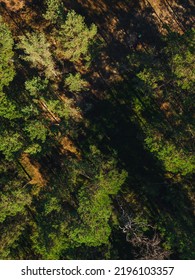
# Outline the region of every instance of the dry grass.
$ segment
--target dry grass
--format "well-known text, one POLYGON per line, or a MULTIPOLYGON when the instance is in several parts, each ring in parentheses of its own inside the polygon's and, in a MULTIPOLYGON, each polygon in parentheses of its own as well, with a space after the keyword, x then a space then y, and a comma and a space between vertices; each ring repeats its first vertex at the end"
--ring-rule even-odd
POLYGON ((107 1, 101 0, 96 1, 90 0, 89 1, 83 0, 78 0, 78 1, 82 6, 91 11, 96 13, 97 14, 102 14, 104 12, 108 12, 109 8, 105 2, 107 1))
POLYGON ((15 12, 19 11, 20 10, 25 6, 25 2, 27 1, 24 0, 0 0, 0 3, 4 3, 9 10, 15 12))
POLYGON ((20 159, 21 164, 22 164, 31 177, 32 179, 29 183, 38 187, 38 192, 42 187, 46 186, 47 182, 45 178, 43 176, 40 171, 40 164, 37 162, 31 160, 28 154, 24 153, 23 153, 20 159))
POLYGON ((158 17, 163 23, 164 24, 168 25, 171 29, 176 31, 180 33, 181 35, 183 32, 174 14, 173 7, 182 8, 174 1, 175 0, 171 1, 171 5, 167 4, 170 3, 165 0, 148 0, 148 1, 158 17))
POLYGON ((62 138, 61 138, 60 142, 61 146, 61 152, 64 154, 70 153, 75 155, 78 158, 80 158, 80 153, 76 147, 75 146, 73 142, 66 136, 62 138))

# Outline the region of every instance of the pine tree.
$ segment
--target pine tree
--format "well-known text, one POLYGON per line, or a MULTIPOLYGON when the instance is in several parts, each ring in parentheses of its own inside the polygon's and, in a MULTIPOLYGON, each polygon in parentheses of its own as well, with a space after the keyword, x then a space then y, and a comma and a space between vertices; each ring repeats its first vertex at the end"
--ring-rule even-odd
POLYGON ((8 86, 9 84, 13 79, 15 75, 15 72, 13 62, 13 58, 14 54, 13 49, 14 42, 12 36, 12 35, 7 26, 7 25, 2 22, 2 18, 0 16, 0 92, 2 91, 4 86, 8 86))
POLYGON ((27 33, 27 37, 23 36, 20 36, 20 41, 17 45, 17 48, 23 49, 24 51, 24 55, 20 56, 25 60, 31 62, 33 67, 37 68, 45 73, 45 76, 50 79, 54 79, 57 75, 57 71, 55 70, 55 66, 50 49, 50 45, 45 36, 44 33, 39 32, 35 32, 33 33, 27 33))
POLYGON ((45 0, 45 3, 47 7, 46 10, 45 14, 43 16, 45 19, 51 21, 49 22, 55 23, 62 14, 62 4, 61 0, 45 0))
POLYGON ((65 59, 75 62, 82 58, 85 59, 89 60, 90 56, 89 55, 89 50, 90 46, 93 42, 95 40, 95 36, 97 32, 97 27, 93 24, 89 27, 85 24, 84 19, 81 15, 76 14, 76 12, 72 10, 72 11, 68 12, 65 23, 61 25, 60 29, 57 33, 57 37, 60 45, 60 49, 58 50, 62 55, 65 59))
POLYGON ((67 85, 70 91, 73 92, 79 92, 86 89, 88 84, 87 83, 84 79, 81 78, 81 74, 79 73, 74 74, 76 75, 70 74, 65 78, 65 85, 67 85))

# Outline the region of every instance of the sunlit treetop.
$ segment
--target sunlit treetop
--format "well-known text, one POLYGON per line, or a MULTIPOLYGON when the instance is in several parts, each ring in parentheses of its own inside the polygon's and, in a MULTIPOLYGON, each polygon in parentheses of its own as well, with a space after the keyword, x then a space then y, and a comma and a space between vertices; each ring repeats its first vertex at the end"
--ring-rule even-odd
POLYGON ((79 60, 81 58, 88 59, 89 57, 89 48, 93 41, 94 41, 96 33, 97 33, 97 28, 93 23, 89 28, 86 24, 83 17, 79 15, 74 11, 69 11, 71 12, 68 12, 66 20, 64 24, 62 24, 60 30, 58 34, 58 39, 61 45, 61 51, 64 57, 65 58, 69 60, 74 62, 79 60))

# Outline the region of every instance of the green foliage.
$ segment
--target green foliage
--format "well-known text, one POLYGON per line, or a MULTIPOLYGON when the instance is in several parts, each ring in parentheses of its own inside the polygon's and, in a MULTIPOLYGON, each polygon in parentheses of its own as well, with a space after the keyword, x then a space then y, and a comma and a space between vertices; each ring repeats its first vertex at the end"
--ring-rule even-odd
POLYGON ((25 36, 20 36, 20 41, 17 45, 17 48, 23 49, 24 51, 24 55, 20 56, 23 57, 21 58, 32 63, 32 66, 41 70, 45 73, 46 77, 50 79, 54 79, 55 76, 56 78, 57 73, 55 69, 55 65, 50 50, 50 44, 47 40, 44 33, 38 32, 34 32, 32 33, 27 33, 27 37, 25 36))
POLYGON ((33 155, 41 152, 41 148, 40 144, 36 143, 35 143, 28 145, 28 147, 23 151, 26 153, 33 155))
POLYGON ((177 83, 179 87, 184 90, 194 90, 195 78, 194 56, 195 54, 195 29, 191 29, 180 37, 175 34, 173 34, 169 38, 168 45, 166 49, 165 48, 166 53, 170 56, 170 60, 169 62, 172 69, 174 75, 174 79, 175 83, 177 83), (171 53, 170 51, 171 48, 171 53))
POLYGON ((75 244, 84 244, 88 246, 99 246, 103 244, 107 244, 110 236, 111 230, 109 223, 112 213, 112 203, 110 195, 116 195, 119 190, 123 184, 127 176, 127 172, 123 170, 121 173, 117 170, 114 161, 109 161, 104 163, 101 167, 99 173, 92 180, 88 182, 89 185, 80 189, 79 194, 79 203, 78 212, 80 219, 79 225, 71 232, 70 236, 71 240, 75 242, 75 244))
POLYGON ((29 136, 31 141, 38 140, 42 141, 40 142, 45 142, 47 134, 47 129, 43 124, 43 123, 37 120, 35 121, 31 121, 29 124, 28 122, 24 130, 28 133, 29 136))
POLYGON ((69 11, 67 15, 65 23, 61 25, 60 29, 58 33, 58 39, 61 45, 61 52, 64 58, 69 60, 75 62, 82 58, 86 60, 90 60, 89 52, 89 48, 95 39, 95 36, 97 32, 97 27, 93 24, 88 28, 84 21, 84 18, 80 15, 76 14, 75 11, 69 11))
POLYGON ((9 221, 9 224, 7 220, 6 222, 6 226, 5 224, 0 225, 0 229, 1 233, 0 238, 0 258, 3 259, 14 259, 14 257, 11 252, 13 251, 13 247, 15 249, 17 245, 16 245, 21 235, 24 230, 26 223, 26 219, 23 217, 20 216, 16 219, 9 221))
POLYGON ((51 197, 51 199, 46 202, 45 207, 45 213, 46 215, 51 213, 53 211, 57 211, 58 213, 61 209, 59 202, 59 200, 55 197, 51 197))
POLYGON ((193 91, 195 78, 194 73, 194 31, 191 30, 182 36, 172 32, 165 40, 166 43, 160 52, 159 58, 155 57, 154 49, 152 50, 148 59, 140 60, 138 55, 136 59, 141 61, 138 65, 137 81, 136 90, 141 98, 133 97, 133 104, 135 112, 139 118, 139 121, 144 133, 145 142, 150 151, 163 163, 166 171, 184 176, 193 174, 195 163, 191 152, 193 148, 193 144, 191 145, 193 134, 193 120, 193 110, 191 105, 193 102, 193 91), (168 138, 163 137, 169 134, 168 138))
POLYGON ((195 170, 195 161, 194 156, 189 155, 180 149, 180 150, 172 144, 168 142, 162 142, 156 139, 151 137, 147 137, 145 140, 146 143, 151 152, 155 154, 164 164, 166 171, 170 172, 174 174, 182 174, 183 176, 191 174, 193 174, 195 170))
POLYGON ((9 190, 0 193, 0 223, 2 223, 6 218, 10 216, 14 216, 21 212, 21 213, 25 211, 25 206, 30 204, 31 202, 31 198, 29 193, 22 189, 13 189, 13 187, 11 188, 9 188, 9 190))
POLYGON ((67 85, 68 86, 70 91, 75 92, 79 92, 86 89, 87 87, 87 82, 83 79, 81 78, 81 74, 79 73, 74 74, 76 75, 70 74, 65 78, 65 85, 67 85))
MULTIPOLYGON (((0 19, 0 259, 54 259, 117 258, 132 259, 137 257, 132 248, 137 241, 143 245, 150 241, 155 231, 163 248, 172 252, 174 257, 189 259, 194 257, 193 179, 195 169, 194 150, 194 30, 188 30, 182 35, 173 31, 166 35, 159 33, 155 36, 158 29, 154 25, 154 40, 150 41, 147 36, 149 28, 143 29, 143 34, 134 34, 133 25, 129 27, 133 34, 125 33, 120 30, 122 11, 116 7, 120 18, 108 10, 93 18, 94 9, 82 1, 82 14, 88 14, 87 24, 84 17, 72 10, 68 10, 71 1, 53 0, 44 0, 39 11, 33 8, 37 5, 27 5, 25 15, 16 17, 9 21, 6 13, 1 14, 7 23, 0 19), (90 19, 98 19, 98 26, 105 22, 108 32, 98 32, 96 24, 89 24, 90 19), (132 240, 129 248, 118 224, 127 228, 126 237, 132 240), (133 239, 133 230, 127 230, 131 217, 134 217, 131 224, 137 234, 137 238, 133 239), (139 45, 127 48, 131 40, 139 45), (88 89, 88 94, 78 94, 88 89), (101 21, 101 16, 106 16, 105 21, 101 21)), ((135 8, 139 18, 134 18, 133 23, 145 14, 135 8)))
POLYGON ((12 132, 8 133, 7 131, 0 135, 0 150, 4 155, 7 160, 12 160, 15 154, 19 153, 22 150, 23 144, 22 140, 19 133, 10 133, 12 132))
POLYGON ((14 259, 19 257, 13 254, 17 245, 17 243, 27 222, 27 211, 26 207, 30 206, 32 198, 30 194, 29 189, 26 184, 26 177, 21 170, 18 170, 17 165, 15 161, 8 161, 1 158, 0 163, 0 184, 1 188, 0 191, 0 233, 0 259, 14 259))
POLYGON ((13 58, 14 54, 13 49, 14 42, 12 36, 12 35, 7 25, 2 22, 2 18, 0 16, 0 92, 2 91, 4 86, 8 86, 9 84, 13 79, 15 75, 15 72, 13 62, 13 58))
POLYGON ((165 78, 163 73, 157 70, 156 72, 154 68, 147 68, 137 74, 137 76, 140 80, 144 81, 146 85, 153 90, 154 90, 159 87, 159 84, 163 82, 165 78))
POLYGON ((31 95, 35 97, 40 97, 38 96, 42 93, 41 92, 45 91, 48 85, 48 82, 50 82, 46 79, 43 80, 39 77, 34 77, 30 80, 28 80, 25 82, 25 86, 26 90, 28 90, 30 94, 31 95))
POLYGON ((36 118, 39 114, 39 112, 37 108, 34 104, 30 104, 28 107, 28 105, 22 108, 21 111, 23 115, 24 120, 25 119, 29 119, 30 117, 34 117, 36 118))
POLYGON ((63 5, 61 0, 45 0, 46 6, 47 4, 46 12, 43 16, 45 19, 51 21, 53 23, 57 23, 55 22, 59 19, 58 18, 62 16, 62 5, 63 5))
POLYGON ((193 53, 188 50, 181 54, 177 54, 173 56, 173 61, 172 59, 174 70, 174 72, 178 79, 177 83, 182 89, 187 90, 191 89, 194 87, 195 81, 195 76, 194 57, 194 53, 193 53))
MULTIPOLYGON (((42 219, 40 224, 35 224, 35 222, 32 226, 32 230, 30 238, 32 243, 32 247, 35 253, 40 256, 44 259, 51 260, 60 259, 60 253, 67 248, 69 244, 66 236, 65 233, 67 230, 67 225, 65 221, 60 224, 61 225, 57 224, 53 221, 52 226, 51 224, 47 225, 47 224, 48 223, 43 220, 42 219)), ((59 222, 60 218, 61 217, 57 217, 59 222)))
POLYGON ((33 122, 32 120, 27 122, 23 130, 26 135, 28 136, 29 140, 30 140, 28 145, 25 149, 25 153, 34 154, 40 153, 42 149, 42 145, 46 142, 46 138, 48 134, 48 130, 42 122, 38 120, 34 120, 33 122))
POLYGON ((58 101, 60 100, 50 100, 46 101, 46 103, 49 109, 50 110, 54 113, 55 113, 60 117, 64 117, 62 118, 68 119, 70 116, 70 104, 63 102, 58 101))
POLYGON ((5 94, 1 93, 0 94, 0 117, 2 117, 11 120, 16 119, 21 117, 21 115, 18 111, 14 102, 8 99, 5 94))

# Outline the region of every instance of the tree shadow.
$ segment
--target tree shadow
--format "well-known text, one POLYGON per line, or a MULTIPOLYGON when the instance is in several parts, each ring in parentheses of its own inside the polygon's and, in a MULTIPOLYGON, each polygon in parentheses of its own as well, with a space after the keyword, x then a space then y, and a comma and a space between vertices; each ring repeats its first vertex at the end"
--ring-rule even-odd
MULTIPOLYGON (((130 110, 124 105, 113 103, 108 100, 96 100, 96 103, 93 102, 93 110, 85 115, 89 124, 85 132, 85 136, 79 138, 79 142, 84 152, 90 145, 94 144, 101 150, 102 154, 117 154, 119 165, 123 168, 128 171, 129 176, 123 191, 126 195, 129 191, 133 191, 137 195, 139 203, 144 208, 148 208, 150 218, 156 223, 163 222, 165 228, 167 228, 170 234, 175 235, 175 238, 179 240, 185 237, 185 235, 192 236, 194 226, 193 213, 193 206, 185 189, 180 183, 176 184, 165 176, 166 171, 162 163, 149 152, 144 147, 143 141, 139 139, 140 128, 131 121, 130 110), (178 229, 180 229, 180 234, 177 234, 178 229)), ((131 204, 128 208, 131 209, 131 204)))

